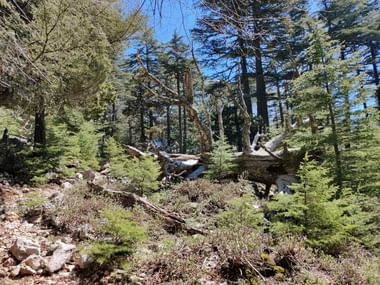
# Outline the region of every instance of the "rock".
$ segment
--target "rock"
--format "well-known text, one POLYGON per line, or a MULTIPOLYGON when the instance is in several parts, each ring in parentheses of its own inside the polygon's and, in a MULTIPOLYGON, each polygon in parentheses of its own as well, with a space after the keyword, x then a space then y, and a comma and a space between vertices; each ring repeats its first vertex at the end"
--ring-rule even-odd
POLYGON ((3 264, 4 266, 9 267, 14 266, 18 263, 17 262, 14 258, 15 257, 10 257, 4 261, 3 264))
POLYGON ((61 269, 64 265, 67 262, 71 259, 75 245, 70 244, 66 244, 62 242, 59 241, 57 242, 58 246, 55 250, 52 256, 48 262, 46 266, 46 269, 51 273, 55 272, 61 269))
POLYGON ((0 279, 6 277, 7 275, 7 273, 5 269, 1 268, 0 269, 0 279))
POLYGON ((40 255, 40 248, 39 244, 32 240, 25 238, 17 238, 17 239, 12 246, 11 245, 10 251, 14 257, 20 261, 24 260, 24 259, 33 254, 40 255))
POLYGON ((67 272, 71 272, 75 269, 76 265, 74 264, 66 264, 65 263, 64 268, 67 272))
POLYGON ((87 170, 83 172, 83 178, 88 181, 92 181, 94 180, 96 175, 95 171, 91 170, 87 170))
POLYGON ((93 256, 87 254, 81 253, 80 252, 78 256, 75 261, 75 262, 78 267, 82 269, 88 268, 90 264, 91 264, 95 261, 93 256))
POLYGON ((62 188, 65 190, 71 189, 73 186, 70 182, 66 181, 62 183, 62 188))
POLYGON ((203 270, 208 270, 213 269, 217 267, 219 261, 219 257, 216 255, 212 255, 214 256, 207 257, 204 261, 202 267, 203 270))
POLYGON ((24 260, 23 261, 22 263, 28 266, 34 270, 39 270, 44 264, 44 260, 41 256, 37 255, 33 254, 35 255, 31 255, 24 260))
POLYGON ((37 272, 29 266, 25 264, 21 264, 20 267, 20 275, 35 275, 37 272))
POLYGON ((62 192, 56 192, 52 194, 48 197, 49 202, 57 206, 61 204, 62 204, 63 201, 65 196, 64 195, 62 192))
POLYGON ((297 178, 293 175, 279 175, 277 179, 276 178, 276 183, 278 191, 283 193, 290 194, 292 193, 291 189, 289 187, 290 184, 298 182, 297 178))
POLYGON ((75 176, 75 178, 79 180, 83 180, 83 175, 80 173, 76 173, 75 176))
POLYGON ((19 275, 20 273, 21 266, 16 266, 16 267, 12 269, 10 275, 13 277, 15 277, 19 275))
POLYGON ((19 219, 19 217, 17 213, 15 212, 9 211, 11 212, 7 212, 5 215, 5 219, 11 222, 13 222, 19 219))

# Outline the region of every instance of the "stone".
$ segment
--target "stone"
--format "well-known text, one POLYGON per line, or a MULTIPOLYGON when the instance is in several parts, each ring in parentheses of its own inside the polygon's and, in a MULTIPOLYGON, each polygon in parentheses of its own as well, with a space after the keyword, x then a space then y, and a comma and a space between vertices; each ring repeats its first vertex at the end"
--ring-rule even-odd
POLYGON ((20 267, 20 275, 26 276, 27 275, 35 275, 37 273, 36 270, 33 269, 29 266, 25 264, 21 264, 20 267))
POLYGON ((15 258, 20 261, 24 260, 24 259, 33 254, 40 255, 40 248, 39 244, 32 240, 25 238, 19 237, 19 239, 18 237, 12 246, 11 245, 10 251, 15 258))
POLYGON ((75 178, 79 180, 83 180, 83 175, 80 173, 76 173, 75 176, 75 178))
POLYGON ((0 269, 0 279, 6 277, 7 275, 7 273, 5 269, 1 268, 0 269))
POLYGON ((62 188, 65 190, 71 189, 73 186, 70 182, 66 181, 62 183, 62 188))
POLYGON ((52 256, 48 262, 46 266, 47 271, 51 273, 53 273, 61 269, 64 265, 67 262, 71 259, 75 245, 70 244, 66 244, 60 241, 57 242, 58 246, 54 251, 52 256))
POLYGON ((41 256, 33 254, 34 255, 31 255, 24 260, 23 261, 22 263, 28 266, 34 270, 39 270, 44 264, 44 260, 41 256))
POLYGON ((87 170, 83 172, 83 176, 85 180, 89 181, 93 181, 94 180, 96 175, 95 171, 91 170, 87 170))
POLYGON ((19 217, 17 213, 15 212, 9 211, 11 212, 7 212, 5 215, 5 219, 8 221, 13 222, 19 219, 19 217))
POLYGON ((219 261, 219 257, 217 255, 213 255, 211 256, 206 258, 203 263, 202 268, 204 270, 208 270, 213 269, 217 267, 219 261))
POLYGON ((298 182, 297 178, 293 175, 279 175, 277 179, 276 178, 276 183, 278 191, 278 192, 287 194, 291 194, 292 192, 290 188, 289 187, 292 183, 296 183, 298 182))
POLYGON ((11 270, 10 275, 11 277, 15 277, 19 275, 20 273, 21 266, 17 266, 15 267, 11 270))
POLYGON ((89 267, 89 265, 93 263, 95 261, 93 256, 87 254, 81 253, 79 253, 79 254, 75 261, 76 265, 81 269, 85 269, 89 267))

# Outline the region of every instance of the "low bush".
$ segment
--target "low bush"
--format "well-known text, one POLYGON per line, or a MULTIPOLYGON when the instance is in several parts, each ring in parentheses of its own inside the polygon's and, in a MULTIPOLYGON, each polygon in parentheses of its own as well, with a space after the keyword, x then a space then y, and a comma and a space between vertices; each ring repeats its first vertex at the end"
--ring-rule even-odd
MULTIPOLYGON (((131 219, 131 213, 123 208, 117 207, 109 207, 101 211, 101 216, 103 219, 101 231, 103 235, 98 241, 92 242, 83 249, 83 252, 94 256, 97 262, 101 264, 108 263, 120 263, 121 261, 116 257, 124 257, 132 254, 136 247, 137 243, 145 238, 145 231, 143 227, 139 225, 131 219)), ((126 266, 125 261, 122 266, 126 266)))

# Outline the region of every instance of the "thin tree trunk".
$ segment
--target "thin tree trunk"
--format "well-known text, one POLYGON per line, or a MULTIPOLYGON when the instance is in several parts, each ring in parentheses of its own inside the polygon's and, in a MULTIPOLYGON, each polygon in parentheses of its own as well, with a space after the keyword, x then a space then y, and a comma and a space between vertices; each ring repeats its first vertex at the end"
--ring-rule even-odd
POLYGON ((236 139, 237 149, 239 152, 242 151, 242 136, 241 127, 239 121, 238 107, 234 107, 234 122, 236 130, 236 139))
POLYGON ((166 108, 166 124, 167 126, 166 131, 167 143, 170 144, 171 138, 171 130, 170 113, 170 107, 169 104, 166 108))
POLYGON ((149 139, 152 140, 153 138, 152 127, 153 129, 154 123, 154 118, 152 110, 149 110, 148 115, 149 113, 149 126, 150 130, 149 135, 149 139))
MULTIPOLYGON (((179 142, 179 149, 180 153, 183 153, 183 144, 182 127, 182 110, 181 106, 178 106, 178 130, 179 134, 178 138, 179 142)), ((177 92, 180 97, 181 92, 180 87, 180 76, 179 71, 177 71, 176 78, 177 92)))
POLYGON ((142 93, 142 89, 140 86, 139 90, 139 94, 140 108, 140 140, 142 143, 146 142, 145 128, 145 124, 144 120, 145 114, 144 102, 142 97, 143 97, 142 93))
POLYGON ((276 85, 278 101, 278 105, 279 109, 280 117, 281 126, 284 127, 284 118, 282 102, 281 97, 280 86, 279 81, 280 80, 276 79, 276 85))
MULTIPOLYGON (((333 99, 332 100, 328 105, 329 113, 329 118, 331 122, 332 134, 333 145, 335 157, 336 170, 337 182, 339 189, 339 193, 336 194, 339 196, 343 188, 342 173, 342 168, 341 155, 339 147, 338 137, 335 119, 335 114, 333 102, 333 99)), ((332 97, 332 95, 330 92, 329 84, 327 74, 325 68, 325 64, 323 58, 322 60, 324 67, 324 75, 326 92, 332 97)))
POLYGON ((187 113, 186 108, 183 108, 183 153, 186 153, 187 151, 187 113))
MULTIPOLYGON (((241 83, 243 88, 244 98, 245 103, 247 107, 247 110, 250 116, 253 116, 252 104, 250 90, 248 72, 247 63, 247 59, 246 55, 243 54, 241 57, 241 73, 242 71, 241 78, 241 83)), ((245 48, 243 39, 240 38, 239 41, 240 48, 243 53, 246 49, 245 48)))
POLYGON ((372 62, 374 78, 374 82, 376 86, 376 96, 378 104, 378 108, 380 112, 380 84, 379 73, 377 68, 376 57, 376 50, 374 45, 371 41, 370 46, 371 58, 372 62))
POLYGON ((223 114, 223 105, 220 101, 222 100, 217 99, 217 108, 218 122, 219 134, 219 138, 220 140, 224 140, 225 137, 224 132, 223 114))
POLYGON ((260 15, 260 3, 256 0, 255 0, 252 7, 253 9, 253 24, 255 36, 254 37, 253 42, 255 58, 256 76, 256 81, 257 103, 257 112, 259 119, 261 122, 259 129, 260 133, 266 133, 269 129, 269 119, 267 103, 266 90, 262 59, 261 40, 261 31, 257 19, 260 15))
POLYGON ((46 120, 45 116, 46 114, 45 105, 45 101, 44 99, 41 95, 38 99, 38 106, 36 106, 35 116, 34 133, 34 145, 36 146, 40 146, 45 147, 46 145, 46 120))

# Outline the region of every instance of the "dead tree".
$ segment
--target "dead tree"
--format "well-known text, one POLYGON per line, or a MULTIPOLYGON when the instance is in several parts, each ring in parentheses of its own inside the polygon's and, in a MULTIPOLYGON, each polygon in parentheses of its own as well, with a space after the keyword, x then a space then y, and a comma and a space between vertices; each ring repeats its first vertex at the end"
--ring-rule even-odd
POLYGON ((190 121, 192 121, 197 129, 200 136, 201 142, 201 148, 202 152, 209 152, 212 147, 212 134, 211 127, 203 124, 199 116, 198 112, 194 106, 193 101, 193 89, 192 84, 191 69, 186 69, 184 79, 184 84, 185 96, 182 96, 177 92, 160 81, 156 76, 149 72, 139 57, 137 59, 145 75, 151 80, 160 86, 168 95, 160 94, 154 90, 150 87, 145 85, 144 86, 152 96, 158 98, 167 103, 181 106, 185 108, 189 117, 190 121))

